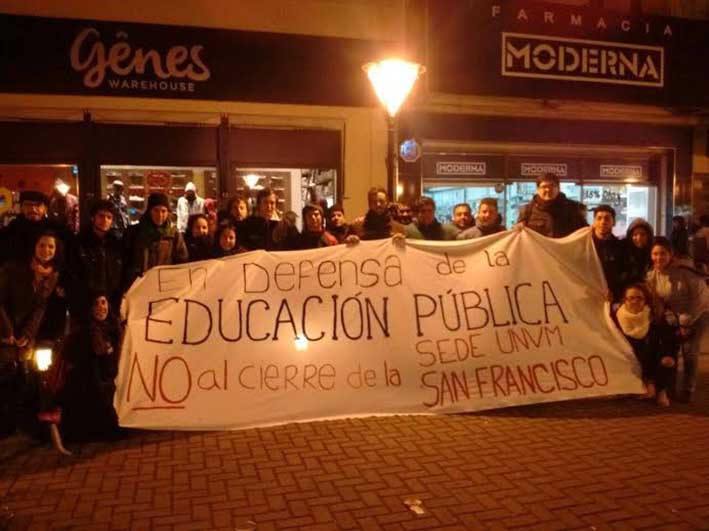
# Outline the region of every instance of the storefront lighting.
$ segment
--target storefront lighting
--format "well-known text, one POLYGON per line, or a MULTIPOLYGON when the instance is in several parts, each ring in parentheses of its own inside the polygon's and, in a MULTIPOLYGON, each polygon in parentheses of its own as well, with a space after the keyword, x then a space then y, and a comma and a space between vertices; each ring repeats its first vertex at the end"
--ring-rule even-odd
POLYGON ((34 359, 35 363, 38 370, 43 372, 49 369, 52 363, 52 348, 38 348, 35 350, 34 359))
POLYGON ((399 198, 398 175, 398 154, 397 127, 396 116, 398 111, 411 91, 417 79, 426 70, 422 65, 397 59, 388 59, 378 62, 373 62, 363 65, 363 69, 367 74, 377 96, 386 110, 388 117, 388 144, 387 167, 387 186, 389 195, 395 200, 399 198), (392 197, 396 193, 396 197, 392 197))
POLYGON ((261 176, 254 174, 248 174, 243 177, 243 179, 246 184, 248 188, 253 189, 257 186, 258 183, 261 178, 261 176))

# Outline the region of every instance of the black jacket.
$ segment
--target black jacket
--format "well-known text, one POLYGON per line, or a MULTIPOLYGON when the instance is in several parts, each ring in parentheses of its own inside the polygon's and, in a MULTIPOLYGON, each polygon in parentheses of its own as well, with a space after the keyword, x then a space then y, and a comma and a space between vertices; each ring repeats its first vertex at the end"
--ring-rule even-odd
POLYGON ((594 232, 593 237, 593 241, 596 252, 600 260, 609 290, 612 292, 614 300, 618 301, 622 297, 624 261, 623 256, 624 246, 623 242, 611 234, 608 239, 598 239, 594 232))
POLYGON ((85 309, 80 313, 85 313, 90 307, 92 303, 91 297, 97 293, 105 293, 113 307, 112 310, 117 312, 120 301, 124 260, 122 242, 113 232, 108 232, 104 238, 98 238, 91 228, 82 231, 69 250, 68 259, 71 282, 70 289, 72 309, 85 309))
POLYGON ((566 236, 583 227, 588 225, 584 217, 582 205, 575 201, 567 198, 564 193, 559 193, 556 199, 550 203, 546 205, 536 194, 530 203, 522 207, 518 221, 524 223, 527 227, 548 237, 558 238, 566 236))

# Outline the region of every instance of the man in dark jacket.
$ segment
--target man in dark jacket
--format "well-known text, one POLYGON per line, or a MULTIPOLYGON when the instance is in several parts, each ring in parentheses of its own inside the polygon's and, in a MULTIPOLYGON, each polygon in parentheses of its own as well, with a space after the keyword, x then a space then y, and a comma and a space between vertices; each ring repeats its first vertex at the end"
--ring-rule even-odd
POLYGON ((90 226, 83 230, 70 250, 69 257, 72 290, 71 301, 73 310, 72 314, 83 320, 87 318, 92 302, 90 299, 92 293, 105 292, 112 311, 118 313, 121 297, 121 282, 123 270, 123 250, 121 241, 112 229, 117 213, 111 200, 98 200, 90 209, 90 226))
POLYGON ((369 209, 362 221, 353 223, 352 232, 363 240, 373 240, 390 238, 396 234, 404 235, 404 226, 393 219, 389 211, 387 192, 383 188, 377 187, 373 187, 368 192, 368 203, 369 209))
POLYGON ((280 223, 273 218, 277 207, 277 197, 274 191, 268 187, 258 191, 256 210, 255 214, 243 220, 237 227, 237 236, 239 243, 248 250, 256 250, 261 249, 269 251, 292 246, 284 243, 287 239, 288 243, 293 239, 295 232, 290 229, 281 242, 274 235, 274 231, 280 223))
POLYGON ((344 243, 350 233, 351 229, 346 220, 343 207, 340 203, 337 203, 328 209, 328 217, 326 225, 327 231, 335 237, 339 243, 344 243))
POLYGON ((405 227, 406 238, 432 240, 438 241, 453 240, 456 238, 457 232, 453 226, 441 224, 435 217, 435 203, 432 198, 424 196, 417 199, 414 203, 413 208, 415 215, 415 221, 405 227))
POLYGON ((28 190, 20 192, 20 205, 21 213, 7 226, 0 230, 0 265, 12 260, 22 260, 29 259, 35 251, 33 247, 39 236, 48 230, 54 231, 64 244, 68 243, 70 236, 66 227, 48 219, 47 212, 49 200, 43 192, 28 190))
POLYGON ((522 208, 518 219, 519 223, 545 236, 556 238, 567 236, 578 229, 588 225, 583 214, 583 208, 581 204, 566 197, 560 190, 560 182, 558 176, 552 173, 548 173, 536 179, 537 191, 531 202, 522 208))
POLYGON ((623 249, 623 243, 613 235, 612 229, 615 224, 615 211, 610 205, 600 205, 593 210, 594 216, 592 235, 594 246, 601 263, 610 294, 614 301, 619 301, 622 297, 623 249))
POLYGON ((124 278, 123 287, 127 290, 136 278, 143 275, 149 269, 156 266, 178 264, 187 262, 189 258, 187 248, 181 234, 170 220, 170 207, 169 198, 163 193, 154 192, 149 195, 146 209, 137 225, 132 225, 125 235, 123 274, 124 278))

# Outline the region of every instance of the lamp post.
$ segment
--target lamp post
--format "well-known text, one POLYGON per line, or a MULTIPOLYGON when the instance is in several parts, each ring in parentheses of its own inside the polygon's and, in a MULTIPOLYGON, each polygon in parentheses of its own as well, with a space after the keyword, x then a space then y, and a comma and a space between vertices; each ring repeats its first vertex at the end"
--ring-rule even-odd
POLYGON ((387 147, 387 188, 389 195, 395 202, 398 198, 398 150, 397 127, 397 112, 411 91, 417 79, 426 70, 422 65, 397 59, 389 59, 378 62, 367 63, 363 67, 379 99, 384 106, 387 112, 388 140, 387 147))

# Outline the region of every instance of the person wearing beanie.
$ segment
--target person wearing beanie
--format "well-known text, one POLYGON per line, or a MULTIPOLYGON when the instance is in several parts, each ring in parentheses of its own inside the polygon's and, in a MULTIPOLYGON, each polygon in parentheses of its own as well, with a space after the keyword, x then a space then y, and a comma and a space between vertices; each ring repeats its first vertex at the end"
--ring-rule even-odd
POLYGON ((185 187, 184 195, 177 200, 177 230, 182 233, 186 231, 188 222, 191 215, 196 214, 204 214, 204 198, 197 196, 197 186, 192 182, 188 182, 185 187))
POLYGON ((163 193, 151 193, 148 198, 147 207, 138 224, 130 227, 126 235, 124 260, 125 260, 123 288, 127 289, 137 277, 142 276, 146 271, 155 266, 176 264, 188 262, 189 257, 187 248, 181 234, 170 220, 170 206, 168 197, 163 193))
POLYGON ((311 249, 336 245, 340 242, 324 228, 324 213, 321 205, 312 203, 304 206, 302 211, 303 221, 303 228, 298 240, 297 249, 311 249))
POLYGON ((338 243, 344 243, 350 232, 350 226, 346 221, 344 210, 340 203, 337 203, 328 209, 326 228, 329 233, 337 239, 338 243))
POLYGON ((33 244, 40 234, 50 230, 56 233, 63 244, 67 244, 72 236, 66 227, 48 218, 47 213, 49 199, 43 192, 34 190, 25 190, 20 193, 20 214, 5 227, 0 230, 0 265, 12 260, 20 260, 29 259, 34 251, 33 244))
POLYGON ((105 293, 109 303, 115 308, 120 307, 121 295, 121 282, 123 271, 123 248, 121 239, 112 229, 117 213, 113 202, 107 199, 94 202, 90 209, 90 224, 82 229, 74 244, 69 249, 68 256, 71 291, 70 301, 72 318, 76 317, 80 322, 86 322, 89 318, 89 311, 92 293, 101 292, 105 293))

